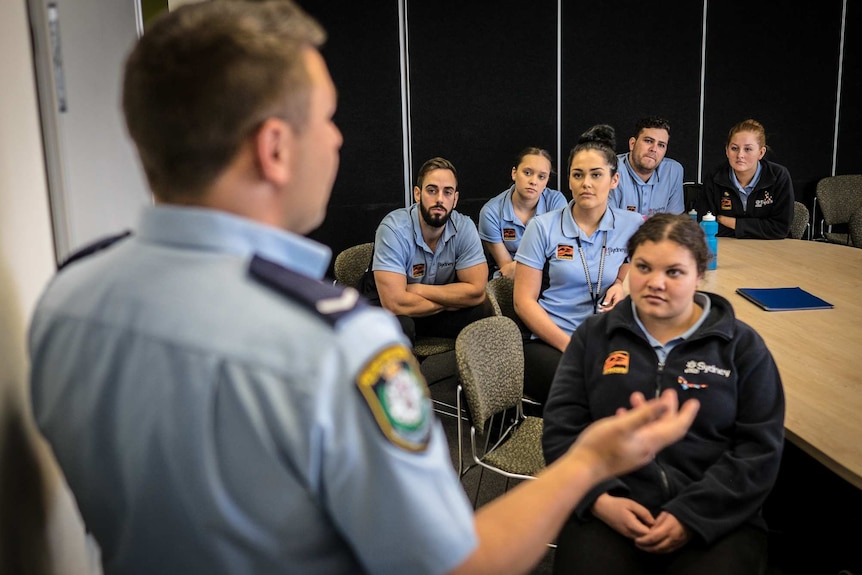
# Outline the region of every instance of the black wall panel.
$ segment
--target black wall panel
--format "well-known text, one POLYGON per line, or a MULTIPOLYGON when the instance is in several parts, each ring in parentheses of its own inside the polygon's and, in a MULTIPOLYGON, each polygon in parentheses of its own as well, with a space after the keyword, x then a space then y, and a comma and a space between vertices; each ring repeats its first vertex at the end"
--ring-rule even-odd
MULTIPOLYGON (((579 134, 594 123, 608 123, 616 127, 618 152, 624 152, 634 123, 642 115, 657 114, 667 117, 673 125, 668 156, 682 162, 687 180, 694 180, 723 161, 727 129, 744 118, 754 117, 766 126, 771 159, 786 165, 793 176, 797 197, 811 207, 817 180, 832 174, 843 0, 828 0, 796 6, 729 0, 708 3, 705 62, 701 62, 703 2, 681 1, 651 6, 625 0, 610 4, 562 4, 560 115, 557 119, 557 0, 540 0, 503 7, 460 0, 405 1, 407 26, 412 179, 423 161, 438 154, 451 160, 459 170, 460 210, 476 219, 485 201, 509 185, 512 159, 524 146, 535 145, 550 149, 561 178, 552 182, 568 197, 565 161, 579 134), (707 74, 701 95, 701 64, 707 74), (703 125, 699 120, 703 96, 703 125)), ((327 29, 330 38, 323 51, 340 94, 336 121, 346 137, 326 223, 311 236, 338 251, 357 242, 370 241, 377 224, 390 210, 405 205, 404 154, 398 0, 371 3, 299 0, 327 29)), ((862 7, 847 1, 836 173, 862 173, 862 7)))
POLYGON ((339 172, 334 187, 325 223, 311 237, 331 247, 334 255, 348 246, 372 240, 378 223, 392 209, 403 206, 403 142, 401 112, 401 77, 399 59, 398 2, 339 2, 335 0, 300 0, 300 4, 326 28, 329 39, 322 49, 338 92, 338 108, 334 118, 344 137, 339 172))
POLYGON ((793 5, 750 2, 743 0, 709 2, 707 21, 707 53, 705 95, 704 171, 708 171, 725 160, 724 147, 728 131, 737 122, 750 117, 764 124, 770 149, 767 158, 782 164, 790 170, 797 198, 810 206, 816 181, 831 171, 835 107, 837 88, 841 8, 842 0, 831 0, 793 5))
MULTIPOLYGON (((581 133, 594 124, 605 123, 612 125, 617 132, 617 152, 628 152, 628 140, 638 118, 648 115, 662 115, 671 123, 671 136, 667 155, 683 164, 685 180, 696 180, 700 91, 702 2, 674 2, 672 11, 660 9, 660 5, 624 1, 611 3, 563 4, 562 71, 562 142, 567 155, 581 133)), ((564 181, 565 193, 569 197, 568 185, 564 181)))
POLYGON ((557 0, 541 0, 504 5, 456 0, 408 1, 408 17, 413 146, 413 175, 425 160, 435 156, 442 156, 452 161, 459 173, 459 210, 476 220, 484 202, 510 185, 512 160, 526 146, 545 147, 556 159, 556 67, 557 59, 556 22, 557 0))
POLYGON ((837 148, 837 157, 836 174, 862 174, 862 4, 848 0, 841 98, 841 110, 839 116, 839 144, 837 148))

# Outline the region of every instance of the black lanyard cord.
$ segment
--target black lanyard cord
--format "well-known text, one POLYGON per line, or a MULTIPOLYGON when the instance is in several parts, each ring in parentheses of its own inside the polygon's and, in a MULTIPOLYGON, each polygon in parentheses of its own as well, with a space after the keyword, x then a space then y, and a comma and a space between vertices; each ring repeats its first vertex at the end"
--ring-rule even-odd
POLYGON ((579 235, 575 238, 582 263, 584 269, 586 282, 589 289, 590 297, 593 304, 593 313, 598 314, 599 299, 601 294, 601 289, 603 272, 607 250, 606 246, 608 234, 605 230, 600 260, 596 288, 594 293, 587 261, 581 243, 579 235))

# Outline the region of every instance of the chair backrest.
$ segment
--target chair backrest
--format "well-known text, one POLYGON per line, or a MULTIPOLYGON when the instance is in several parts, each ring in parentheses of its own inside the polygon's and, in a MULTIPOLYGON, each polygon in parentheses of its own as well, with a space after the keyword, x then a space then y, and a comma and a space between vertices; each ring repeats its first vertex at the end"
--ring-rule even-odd
POLYGON ((491 316, 471 323, 462 329, 456 340, 455 352, 459 378, 474 427, 482 434, 490 417, 506 410, 520 406, 523 392, 524 370, 523 344, 520 331, 513 320, 504 316, 491 316))
POLYGON ((358 288, 361 279, 364 273, 371 263, 372 251, 374 246, 373 242, 369 242, 349 247, 340 252, 336 257, 333 270, 336 282, 343 285, 358 288))
POLYGON ((826 225, 845 224, 849 222, 850 217, 862 204, 862 174, 857 175, 840 175, 825 177, 818 181, 815 192, 816 199, 822 213, 823 220, 826 225))
POLYGON ((703 184, 691 181, 683 183, 685 210, 687 213, 693 209, 697 209, 698 198, 703 188, 703 184))
POLYGON ((848 225, 851 245, 858 248, 862 248, 862 207, 859 207, 851 216, 848 225))
POLYGON ((514 290, 514 280, 503 276, 499 276, 489 281, 487 285, 487 291, 493 295, 496 306, 500 309, 500 314, 511 319, 515 322, 522 334, 530 334, 529 330, 515 311, 513 294, 514 290))
POLYGON ((802 203, 798 201, 794 201, 794 212, 793 219, 791 223, 791 237, 795 239, 802 239, 806 229, 809 225, 810 213, 807 207, 802 203))
POLYGON ((500 314, 513 319, 517 317, 514 309, 513 298, 513 293, 514 283, 512 279, 503 276, 499 276, 488 281, 487 286, 487 290, 494 298, 494 302, 500 310, 500 314))

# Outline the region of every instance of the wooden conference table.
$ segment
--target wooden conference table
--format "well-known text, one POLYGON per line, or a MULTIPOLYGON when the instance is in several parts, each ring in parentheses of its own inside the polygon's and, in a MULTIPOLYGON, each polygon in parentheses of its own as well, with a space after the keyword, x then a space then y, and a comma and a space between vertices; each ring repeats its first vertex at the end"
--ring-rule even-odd
POLYGON ((821 242, 791 239, 779 240, 743 240, 719 237, 717 270, 706 272, 699 289, 723 295, 731 302, 738 317, 760 333, 775 358, 785 388, 786 402, 785 431, 788 439, 857 488, 862 489, 862 289, 862 249, 821 242), (795 285, 835 305, 832 310, 765 311, 734 292, 738 287, 795 287, 795 285))

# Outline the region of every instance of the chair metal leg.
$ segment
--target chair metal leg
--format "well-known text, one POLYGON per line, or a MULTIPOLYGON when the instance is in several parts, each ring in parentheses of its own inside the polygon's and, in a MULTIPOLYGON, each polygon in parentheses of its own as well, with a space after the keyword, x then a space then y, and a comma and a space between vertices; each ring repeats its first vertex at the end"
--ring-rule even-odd
POLYGON ((473 506, 474 510, 478 508, 478 503, 479 495, 481 491, 481 484, 483 479, 484 471, 483 467, 479 466, 479 476, 477 480, 476 490, 475 495, 473 501, 473 506))

